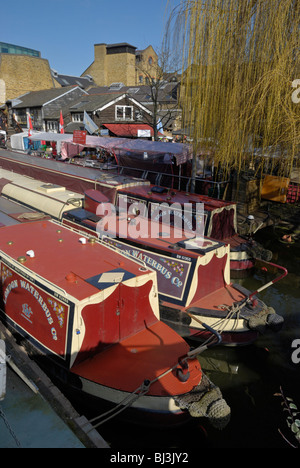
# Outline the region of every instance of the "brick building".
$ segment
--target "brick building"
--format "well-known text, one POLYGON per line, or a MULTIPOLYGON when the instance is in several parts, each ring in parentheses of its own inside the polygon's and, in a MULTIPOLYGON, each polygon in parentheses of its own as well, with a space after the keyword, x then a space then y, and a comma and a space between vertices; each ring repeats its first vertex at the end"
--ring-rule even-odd
POLYGON ((0 42, 0 104, 4 104, 8 100, 16 97, 31 91, 35 91, 48 88, 59 87, 59 84, 54 82, 48 60, 41 58, 40 52, 35 50, 0 42))
POLYGON ((154 79, 156 78, 157 62, 157 55, 151 45, 145 49, 137 51, 135 47, 127 43, 109 44, 101 43, 94 45, 94 61, 84 72, 81 76, 87 75, 91 75, 95 83, 99 86, 108 86, 112 83, 117 82, 122 82, 126 86, 133 86, 139 84, 143 84, 147 83, 146 78, 150 76, 154 79))

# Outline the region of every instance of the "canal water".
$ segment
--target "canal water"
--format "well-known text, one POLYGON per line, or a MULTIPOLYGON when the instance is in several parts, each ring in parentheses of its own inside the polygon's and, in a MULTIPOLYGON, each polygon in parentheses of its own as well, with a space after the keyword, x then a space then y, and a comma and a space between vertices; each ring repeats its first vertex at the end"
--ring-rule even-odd
POLYGON ((44 398, 38 393, 34 393, 8 365, 7 367, 7 381, 5 398, 0 403, 0 448, 20 448, 24 449, 31 448, 84 448, 84 446, 70 429, 55 412, 44 398))
MULTIPOLYGON (((256 342, 250 346, 235 348, 220 347, 212 348, 201 355, 199 359, 204 370, 214 383, 220 387, 224 397, 231 408, 231 420, 223 431, 213 429, 205 419, 194 419, 190 424, 171 430, 148 429, 127 425, 114 421, 107 423, 99 428, 101 434, 113 449, 125 449, 133 451, 140 449, 177 450, 193 453, 203 448, 291 448, 289 442, 298 447, 299 446, 287 423, 287 412, 283 411, 282 398, 275 395, 282 391, 286 398, 291 398, 300 412, 300 363, 293 362, 294 356, 297 357, 297 349, 292 347, 294 340, 300 340, 300 241, 293 244, 284 244, 279 241, 280 233, 268 227, 256 239, 273 252, 273 262, 288 269, 288 276, 263 291, 259 296, 267 305, 273 307, 277 313, 283 316, 285 321, 281 331, 260 336, 256 342)), ((255 271, 251 277, 235 281, 253 291, 278 276, 277 270, 265 271, 261 269, 255 271)))

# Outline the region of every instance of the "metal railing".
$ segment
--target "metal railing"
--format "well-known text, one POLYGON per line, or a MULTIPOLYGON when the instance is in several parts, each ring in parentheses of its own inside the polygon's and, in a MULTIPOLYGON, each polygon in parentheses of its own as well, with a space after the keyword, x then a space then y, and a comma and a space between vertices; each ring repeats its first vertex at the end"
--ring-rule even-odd
MULTIPOLYGON (((170 188, 175 188, 178 190, 183 190, 189 192, 191 188, 193 180, 195 183, 195 187, 204 183, 211 185, 215 194, 213 198, 221 198, 222 194, 222 186, 226 186, 229 180, 221 181, 216 181, 205 178, 188 176, 184 176, 180 174, 167 173, 132 167, 115 165, 107 163, 103 163, 100 167, 101 170, 117 171, 120 176, 126 171, 133 173, 137 172, 141 174, 139 178, 146 180, 150 177, 155 185, 166 187, 166 183, 164 183, 163 178, 172 180, 172 185, 170 188), (178 184, 173 184, 175 180, 178 184), (151 177, 152 174, 154 178, 151 177)), ((128 176, 133 174, 126 173, 128 176)))

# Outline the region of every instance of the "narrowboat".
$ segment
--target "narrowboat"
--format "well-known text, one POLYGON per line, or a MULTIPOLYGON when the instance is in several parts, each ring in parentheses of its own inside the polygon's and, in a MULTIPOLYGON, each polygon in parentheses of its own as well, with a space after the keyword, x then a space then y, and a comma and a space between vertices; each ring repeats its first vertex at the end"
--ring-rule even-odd
POLYGON ((269 330, 277 331, 282 327, 283 318, 252 294, 237 284, 232 283, 230 275, 230 250, 228 244, 206 237, 195 237, 192 231, 186 230, 179 231, 171 224, 167 225, 136 214, 129 213, 125 204, 125 211, 116 213, 115 207, 102 192, 92 189, 85 192, 84 198, 79 194, 71 193, 59 186, 51 184, 46 184, 19 174, 9 174, 8 171, 0 170, 3 182, 2 196, 23 202, 26 206, 52 216, 68 227, 81 230, 89 235, 100 238, 107 244, 114 246, 128 255, 143 261, 157 273, 161 319, 183 337, 203 342, 218 334, 222 336, 222 344, 231 345, 240 345, 249 344, 256 340, 259 335, 269 330), (105 211, 105 207, 113 211, 108 217, 105 211), (145 235, 139 231, 141 224, 145 231, 145 235))
POLYGON ((229 245, 217 240, 205 237, 195 236, 192 231, 177 230, 173 225, 156 222, 140 215, 119 211, 117 215, 115 209, 99 191, 90 190, 85 193, 84 207, 63 212, 62 221, 63 225, 81 229, 90 235, 97 235, 102 241, 119 249, 132 257, 143 261, 157 273, 161 315, 161 319, 185 338, 203 342, 212 337, 212 333, 222 336, 222 345, 243 345, 252 343, 260 335, 269 330, 276 332, 282 328, 283 318, 256 296, 260 291, 286 276, 287 270, 280 266, 264 262, 264 268, 269 265, 281 271, 277 277, 254 293, 231 281, 230 272, 230 249, 229 245))
MULTIPOLYGON (((118 206, 121 199, 126 198, 129 203, 138 202, 143 205, 144 215, 151 216, 153 208, 157 210, 157 205, 164 205, 169 207, 171 218, 183 216, 185 205, 190 205, 193 229, 197 229, 197 205, 203 205, 204 211, 204 230, 202 234, 230 244, 230 267, 233 276, 239 277, 249 273, 254 267, 257 258, 270 261, 272 256, 271 251, 265 249, 251 237, 239 235, 237 221, 236 203, 216 199, 203 195, 193 194, 178 190, 154 185, 147 180, 120 174, 116 171, 109 171, 74 165, 52 159, 46 159, 36 156, 0 150, 0 157, 1 167, 9 171, 13 171, 42 181, 46 183, 57 184, 65 187, 69 190, 83 194, 86 190, 95 189, 103 193, 109 198, 110 202, 118 206)), ((156 216, 160 216, 159 209, 156 216)))
POLYGON ((272 253, 265 249, 250 236, 242 236, 238 233, 237 212, 237 207, 236 203, 212 198, 205 195, 187 193, 174 189, 169 189, 154 185, 148 186, 135 186, 120 188, 117 193, 116 205, 139 203, 141 214, 159 220, 167 212, 174 224, 179 219, 193 230, 197 232, 201 230, 203 235, 223 242, 229 244, 230 248, 230 267, 232 276, 239 277, 251 271, 255 265, 256 259, 270 261, 272 257, 272 253))
MULTIPOLYGON (((194 235, 192 231, 186 230, 179 231, 171 224, 164 224, 140 215, 140 204, 131 205, 129 212, 127 204, 123 204, 124 211, 116 212, 114 205, 110 203, 110 198, 99 191, 92 189, 85 192, 84 197, 55 184, 47 184, 19 174, 10 173, 1 169, 3 202, 8 200, 21 201, 28 208, 42 212, 44 216, 51 216, 68 227, 81 230, 91 236, 101 238, 104 242, 117 248, 126 254, 143 261, 157 273, 161 319, 183 337, 203 342, 212 337, 212 333, 222 334, 222 344, 231 345, 244 345, 255 341, 260 334, 270 330, 277 331, 282 327, 283 318, 248 291, 237 284, 232 283, 230 273, 230 249, 228 245, 218 240, 194 235), (105 211, 105 207, 113 211, 108 217, 105 211), (139 231, 141 224, 144 228, 145 235, 139 231)), ((27 214, 27 219, 38 216, 27 214)))
POLYGON ((98 413, 107 407, 111 413, 107 413, 111 417, 120 413, 131 421, 147 424, 179 424, 193 417, 207 417, 212 424, 220 428, 226 427, 230 416, 230 410, 220 391, 203 373, 197 356, 177 333, 160 320, 159 311, 156 274, 144 263, 128 257, 116 249, 62 226, 53 220, 45 219, 27 222, 13 217, 14 221, 10 226, 2 222, 0 244, 0 265, 1 281, 0 316, 6 326, 22 337, 22 342, 57 381, 61 382, 68 392, 98 413))

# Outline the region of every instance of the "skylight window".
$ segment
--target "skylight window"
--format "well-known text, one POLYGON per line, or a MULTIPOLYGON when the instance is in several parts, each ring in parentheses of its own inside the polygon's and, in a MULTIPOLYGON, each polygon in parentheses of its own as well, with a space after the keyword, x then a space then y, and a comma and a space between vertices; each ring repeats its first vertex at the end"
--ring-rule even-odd
POLYGON ((122 84, 124 83, 119 82, 117 83, 112 83, 109 88, 111 90, 119 90, 126 85, 122 84))

